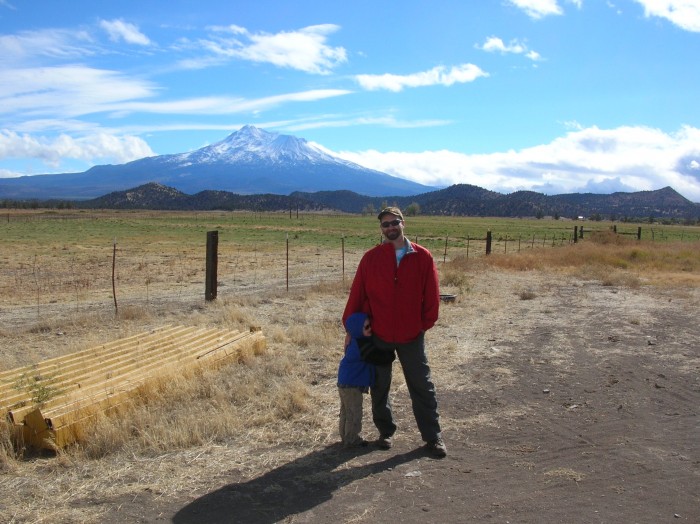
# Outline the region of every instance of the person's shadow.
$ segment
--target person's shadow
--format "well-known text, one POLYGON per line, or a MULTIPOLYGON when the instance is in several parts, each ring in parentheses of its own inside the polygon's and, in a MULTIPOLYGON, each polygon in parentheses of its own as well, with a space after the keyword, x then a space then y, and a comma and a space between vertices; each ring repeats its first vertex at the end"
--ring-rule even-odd
POLYGON ((352 458, 375 451, 371 447, 348 451, 343 450, 337 445, 332 445, 299 458, 270 471, 250 481, 226 485, 195 500, 178 511, 171 520, 176 524, 205 523, 276 523, 289 516, 306 511, 332 498, 334 491, 354 481, 375 473, 390 469, 424 456, 425 452, 420 448, 373 463, 335 471, 339 466, 352 458))

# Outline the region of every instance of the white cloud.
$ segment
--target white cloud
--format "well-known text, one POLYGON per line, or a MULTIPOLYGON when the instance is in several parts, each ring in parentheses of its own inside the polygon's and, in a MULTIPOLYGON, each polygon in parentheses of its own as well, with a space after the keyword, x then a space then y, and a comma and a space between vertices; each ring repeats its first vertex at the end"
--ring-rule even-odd
POLYGON ((355 76, 356 81, 366 90, 378 90, 382 89, 397 92, 407 88, 411 88, 438 85, 450 86, 456 83, 464 83, 471 82, 480 77, 485 77, 489 75, 474 64, 463 64, 458 66, 454 66, 448 70, 443 66, 438 66, 428 71, 404 75, 387 74, 377 75, 364 74, 355 76))
POLYGON ((55 29, 46 29, 35 31, 24 31, 13 34, 0 35, 0 64, 15 64, 20 63, 25 64, 29 60, 40 58, 71 60, 93 55, 98 51, 88 32, 82 30, 74 31, 55 29))
POLYGON ((166 114, 220 114, 259 111, 291 102, 310 102, 350 94, 350 90, 324 89, 303 91, 253 99, 211 96, 167 101, 144 101, 158 93, 158 88, 150 82, 132 78, 114 71, 95 69, 79 65, 7 70, 0 72, 0 78, 12 78, 12 82, 0 82, 0 115, 17 116, 19 127, 38 120, 76 117, 91 114, 108 112, 114 114, 136 112, 166 114))
POLYGON ((213 55, 215 59, 234 58, 264 63, 268 63, 281 67, 317 74, 329 74, 331 70, 347 60, 346 50, 342 47, 330 47, 326 42, 328 35, 338 30, 339 26, 331 24, 324 24, 305 27, 296 31, 285 31, 274 34, 262 33, 252 33, 240 26, 214 27, 215 37, 208 40, 200 40, 199 45, 213 55))
POLYGON ((150 82, 131 78, 115 71, 96 69, 81 65, 67 65, 65 66, 29 68, 25 69, 5 69, 0 72, 0 80, 4 78, 13 80, 4 82, 0 81, 0 114, 21 113, 22 121, 31 116, 47 115, 67 117, 81 115, 113 109, 113 105, 134 99, 152 96, 157 90, 150 82))
POLYGON ((646 17, 654 16, 664 18, 683 29, 689 31, 696 32, 700 32, 700 2, 697 0, 634 0, 644 7, 646 17))
POLYGON ((551 15, 559 15, 563 14, 563 11, 556 0, 509 0, 510 3, 516 7, 523 10, 530 18, 539 19, 551 15))
POLYGON ((503 53, 511 53, 520 54, 525 51, 525 47, 514 40, 507 47, 504 43, 503 40, 497 37, 489 37, 482 46, 478 47, 486 52, 491 52, 495 51, 503 53))
POLYGON ((5 169, 0 169, 0 178, 14 178, 22 176, 25 174, 13 171, 12 171, 5 169))
POLYGON ((57 166, 65 159, 74 159, 97 163, 106 161, 116 163, 123 163, 140 158, 155 155, 147 143, 140 138, 132 136, 118 136, 105 133, 97 133, 84 137, 76 138, 63 134, 53 138, 37 137, 6 130, 0 130, 0 159, 17 158, 32 158, 39 159, 51 166, 57 166))
POLYGON ((126 112, 136 112, 166 114, 188 114, 211 115, 230 114, 261 111, 287 103, 294 102, 310 102, 350 94, 350 90, 326 89, 324 90, 312 90, 252 99, 228 97, 205 97, 185 99, 171 101, 143 102, 134 101, 119 104, 119 110, 126 112))
POLYGON ((645 127, 624 127, 608 130, 603 130, 593 127, 570 132, 550 143, 517 151, 470 155, 445 150, 414 153, 369 151, 336 153, 343 158, 371 168, 428 185, 443 186, 458 183, 470 184, 505 193, 526 189, 552 194, 590 191, 594 188, 621 191, 658 189, 669 185, 694 202, 700 202, 700 174, 691 167, 700 165, 700 129, 686 126, 671 134, 645 127))
POLYGON ((521 54, 534 61, 541 59, 539 53, 528 49, 526 45, 520 42, 516 39, 512 40, 507 44, 499 37, 492 36, 487 38, 485 42, 481 46, 477 45, 475 47, 487 52, 499 52, 503 54, 509 53, 512 54, 521 54))
MULTIPOLYGON (((334 118, 326 117, 322 119, 307 121, 298 121, 284 123, 273 126, 277 129, 284 130, 290 132, 297 132, 312 129, 354 127, 367 125, 372 126, 382 126, 387 128, 400 129, 408 129, 434 127, 449 125, 450 121, 437 119, 419 120, 398 120, 392 116, 377 117, 334 118)), ((317 146, 323 149, 323 146, 317 144, 317 146)))
POLYGON ((100 20, 100 25, 108 34, 111 40, 117 42, 121 40, 131 44, 144 45, 150 45, 150 39, 140 31, 137 26, 119 19, 110 21, 104 20, 100 20))

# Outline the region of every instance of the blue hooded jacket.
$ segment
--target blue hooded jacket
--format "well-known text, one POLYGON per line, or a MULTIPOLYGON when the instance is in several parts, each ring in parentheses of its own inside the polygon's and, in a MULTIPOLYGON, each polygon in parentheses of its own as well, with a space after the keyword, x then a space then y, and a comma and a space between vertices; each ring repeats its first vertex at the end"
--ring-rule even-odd
POLYGON ((348 317, 345 323, 346 328, 351 337, 351 340, 345 351, 345 356, 341 359, 338 372, 338 386, 345 387, 368 387, 374 385, 375 377, 375 366, 362 360, 358 343, 358 338, 363 338, 363 329, 367 314, 363 313, 354 313, 348 317))

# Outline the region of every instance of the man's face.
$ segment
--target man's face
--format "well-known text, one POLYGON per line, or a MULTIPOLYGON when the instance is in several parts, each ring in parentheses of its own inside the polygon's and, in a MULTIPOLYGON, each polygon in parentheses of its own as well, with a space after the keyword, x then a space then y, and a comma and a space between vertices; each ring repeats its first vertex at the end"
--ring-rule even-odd
POLYGON ((399 238, 403 233, 404 223, 398 216, 388 213, 383 215, 380 223, 380 227, 383 234, 389 241, 393 241, 399 238))

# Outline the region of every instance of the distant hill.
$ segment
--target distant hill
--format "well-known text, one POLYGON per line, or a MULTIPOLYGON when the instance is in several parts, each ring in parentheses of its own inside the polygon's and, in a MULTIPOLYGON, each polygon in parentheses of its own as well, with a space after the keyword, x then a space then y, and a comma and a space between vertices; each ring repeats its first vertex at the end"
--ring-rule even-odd
POLYGON ((344 192, 293 193, 298 197, 321 203, 330 208, 357 213, 370 205, 378 210, 383 202, 394 203, 402 207, 415 203, 419 205, 422 214, 433 215, 522 217, 545 216, 574 217, 599 215, 605 218, 659 218, 700 219, 700 204, 693 203, 669 187, 658 190, 625 193, 599 194, 579 193, 549 196, 531 191, 520 191, 505 195, 471 185, 459 184, 444 189, 407 197, 393 197, 371 198, 359 195, 351 196, 344 192))
POLYGON ((223 191, 206 190, 192 195, 188 195, 176 189, 156 183, 149 183, 133 189, 111 193, 95 199, 75 202, 75 207, 93 209, 141 209, 164 210, 277 210, 293 208, 308 211, 325 209, 325 205, 299 198, 273 194, 241 195, 223 191))
POLYGON ((411 196, 372 197, 345 190, 309 193, 295 192, 288 196, 271 194, 241 195, 223 191, 204 191, 191 195, 157 183, 150 183, 130 190, 111 193, 95 199, 76 202, 74 206, 84 208, 194 210, 245 210, 274 211, 294 209, 310 211, 323 210, 357 213, 380 209, 383 204, 395 204, 403 208, 417 203, 421 214, 432 215, 521 217, 554 216, 573 218, 580 216, 619 220, 626 219, 667 218, 700 221, 700 204, 692 203, 669 187, 658 190, 605 195, 597 194, 570 194, 549 196, 527 190, 505 195, 470 185, 458 184, 444 189, 411 196))
POLYGON ((288 195, 295 191, 324 191, 349 190, 377 196, 388 194, 405 196, 427 191, 434 188, 367 168, 331 155, 300 138, 268 132, 253 126, 245 126, 222 141, 191 152, 150 157, 119 165, 96 166, 82 173, 72 173, 26 176, 14 178, 0 178, 0 199, 62 199, 75 200, 95 198, 116 191, 124 191, 153 181, 189 194, 207 190, 227 191, 243 195, 264 194, 288 195))

